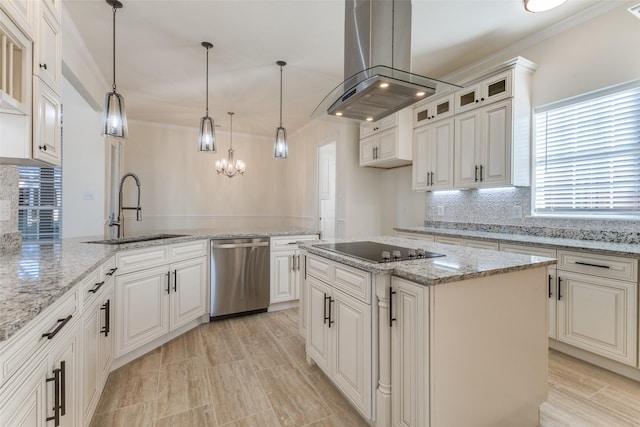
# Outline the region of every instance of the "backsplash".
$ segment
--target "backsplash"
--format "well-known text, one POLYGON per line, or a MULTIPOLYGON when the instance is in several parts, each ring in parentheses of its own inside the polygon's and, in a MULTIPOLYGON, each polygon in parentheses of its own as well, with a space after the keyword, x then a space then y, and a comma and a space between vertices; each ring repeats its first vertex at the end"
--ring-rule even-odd
POLYGON ((14 249, 21 246, 21 234, 18 230, 18 207, 19 175, 17 166, 8 166, 2 165, 0 168, 0 200, 9 200, 11 217, 8 221, 0 221, 0 252, 14 249))
POLYGON ((495 189, 435 192, 426 192, 425 226, 451 228, 553 237, 628 243, 639 243, 638 221, 575 219, 531 217, 531 192, 529 187, 512 187, 495 189))

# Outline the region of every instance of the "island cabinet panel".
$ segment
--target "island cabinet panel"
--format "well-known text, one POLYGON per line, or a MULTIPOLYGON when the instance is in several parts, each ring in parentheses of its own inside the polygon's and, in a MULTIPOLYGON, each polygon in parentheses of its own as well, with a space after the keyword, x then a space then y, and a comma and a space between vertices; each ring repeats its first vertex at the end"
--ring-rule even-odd
POLYGON ((392 392, 392 423, 393 427, 428 426, 429 414, 429 343, 428 288, 397 277, 392 277, 392 319, 395 319, 392 324, 391 344, 392 378, 391 386, 392 392))
POLYGON ((327 326, 328 315, 327 298, 330 298, 331 288, 327 285, 311 277, 306 280, 307 286, 307 296, 308 300, 307 309, 307 314, 308 315, 306 349, 307 353, 315 362, 319 367, 326 371, 329 371, 329 330, 327 326))

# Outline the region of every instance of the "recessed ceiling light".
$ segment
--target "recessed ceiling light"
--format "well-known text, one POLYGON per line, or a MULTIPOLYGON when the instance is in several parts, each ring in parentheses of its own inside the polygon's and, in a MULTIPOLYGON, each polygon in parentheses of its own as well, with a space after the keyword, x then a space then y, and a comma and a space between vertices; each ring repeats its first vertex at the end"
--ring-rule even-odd
POLYGON ((337 116, 341 116, 344 114, 341 112, 336 112, 335 115, 337 116))
POLYGON ((372 117, 368 117, 367 119, 366 117, 366 121, 371 122, 373 121, 373 118, 372 117))
POLYGON ((380 84, 379 87, 382 88, 386 88, 390 85, 388 83, 384 82, 380 84))
POLYGON ((559 6, 568 0, 524 0, 524 6, 526 11, 533 12, 540 12, 547 11, 559 6))
POLYGON ((416 95, 416 96, 420 97, 425 96, 426 93, 423 91, 419 91, 421 92, 417 92, 416 95))

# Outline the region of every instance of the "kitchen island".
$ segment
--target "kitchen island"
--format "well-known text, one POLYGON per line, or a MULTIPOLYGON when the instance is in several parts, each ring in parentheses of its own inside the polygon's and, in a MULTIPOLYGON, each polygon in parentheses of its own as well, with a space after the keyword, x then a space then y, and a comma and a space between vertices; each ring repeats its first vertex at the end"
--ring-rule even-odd
POLYGON ((431 243, 399 238, 378 237, 366 240, 408 248, 421 249, 446 255, 438 258, 379 263, 321 248, 308 243, 301 246, 306 259, 304 287, 301 306, 308 359, 317 364, 368 421, 377 426, 531 426, 538 425, 538 408, 547 398, 547 281, 546 266, 556 263, 553 259, 431 243))

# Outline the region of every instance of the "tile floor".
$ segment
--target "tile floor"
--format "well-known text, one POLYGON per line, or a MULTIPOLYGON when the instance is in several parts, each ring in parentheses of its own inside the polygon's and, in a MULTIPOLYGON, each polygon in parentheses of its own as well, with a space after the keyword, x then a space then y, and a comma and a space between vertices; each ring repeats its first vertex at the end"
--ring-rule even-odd
MULTIPOLYGON (((367 426, 364 421, 316 367, 306 364, 303 339, 297 333, 297 308, 204 324, 111 373, 90 427, 202 427, 206 426, 257 427, 302 426, 324 427, 367 426)), ((544 427, 640 426, 640 384, 551 350, 549 357, 549 399, 541 408, 540 425, 544 427)))

